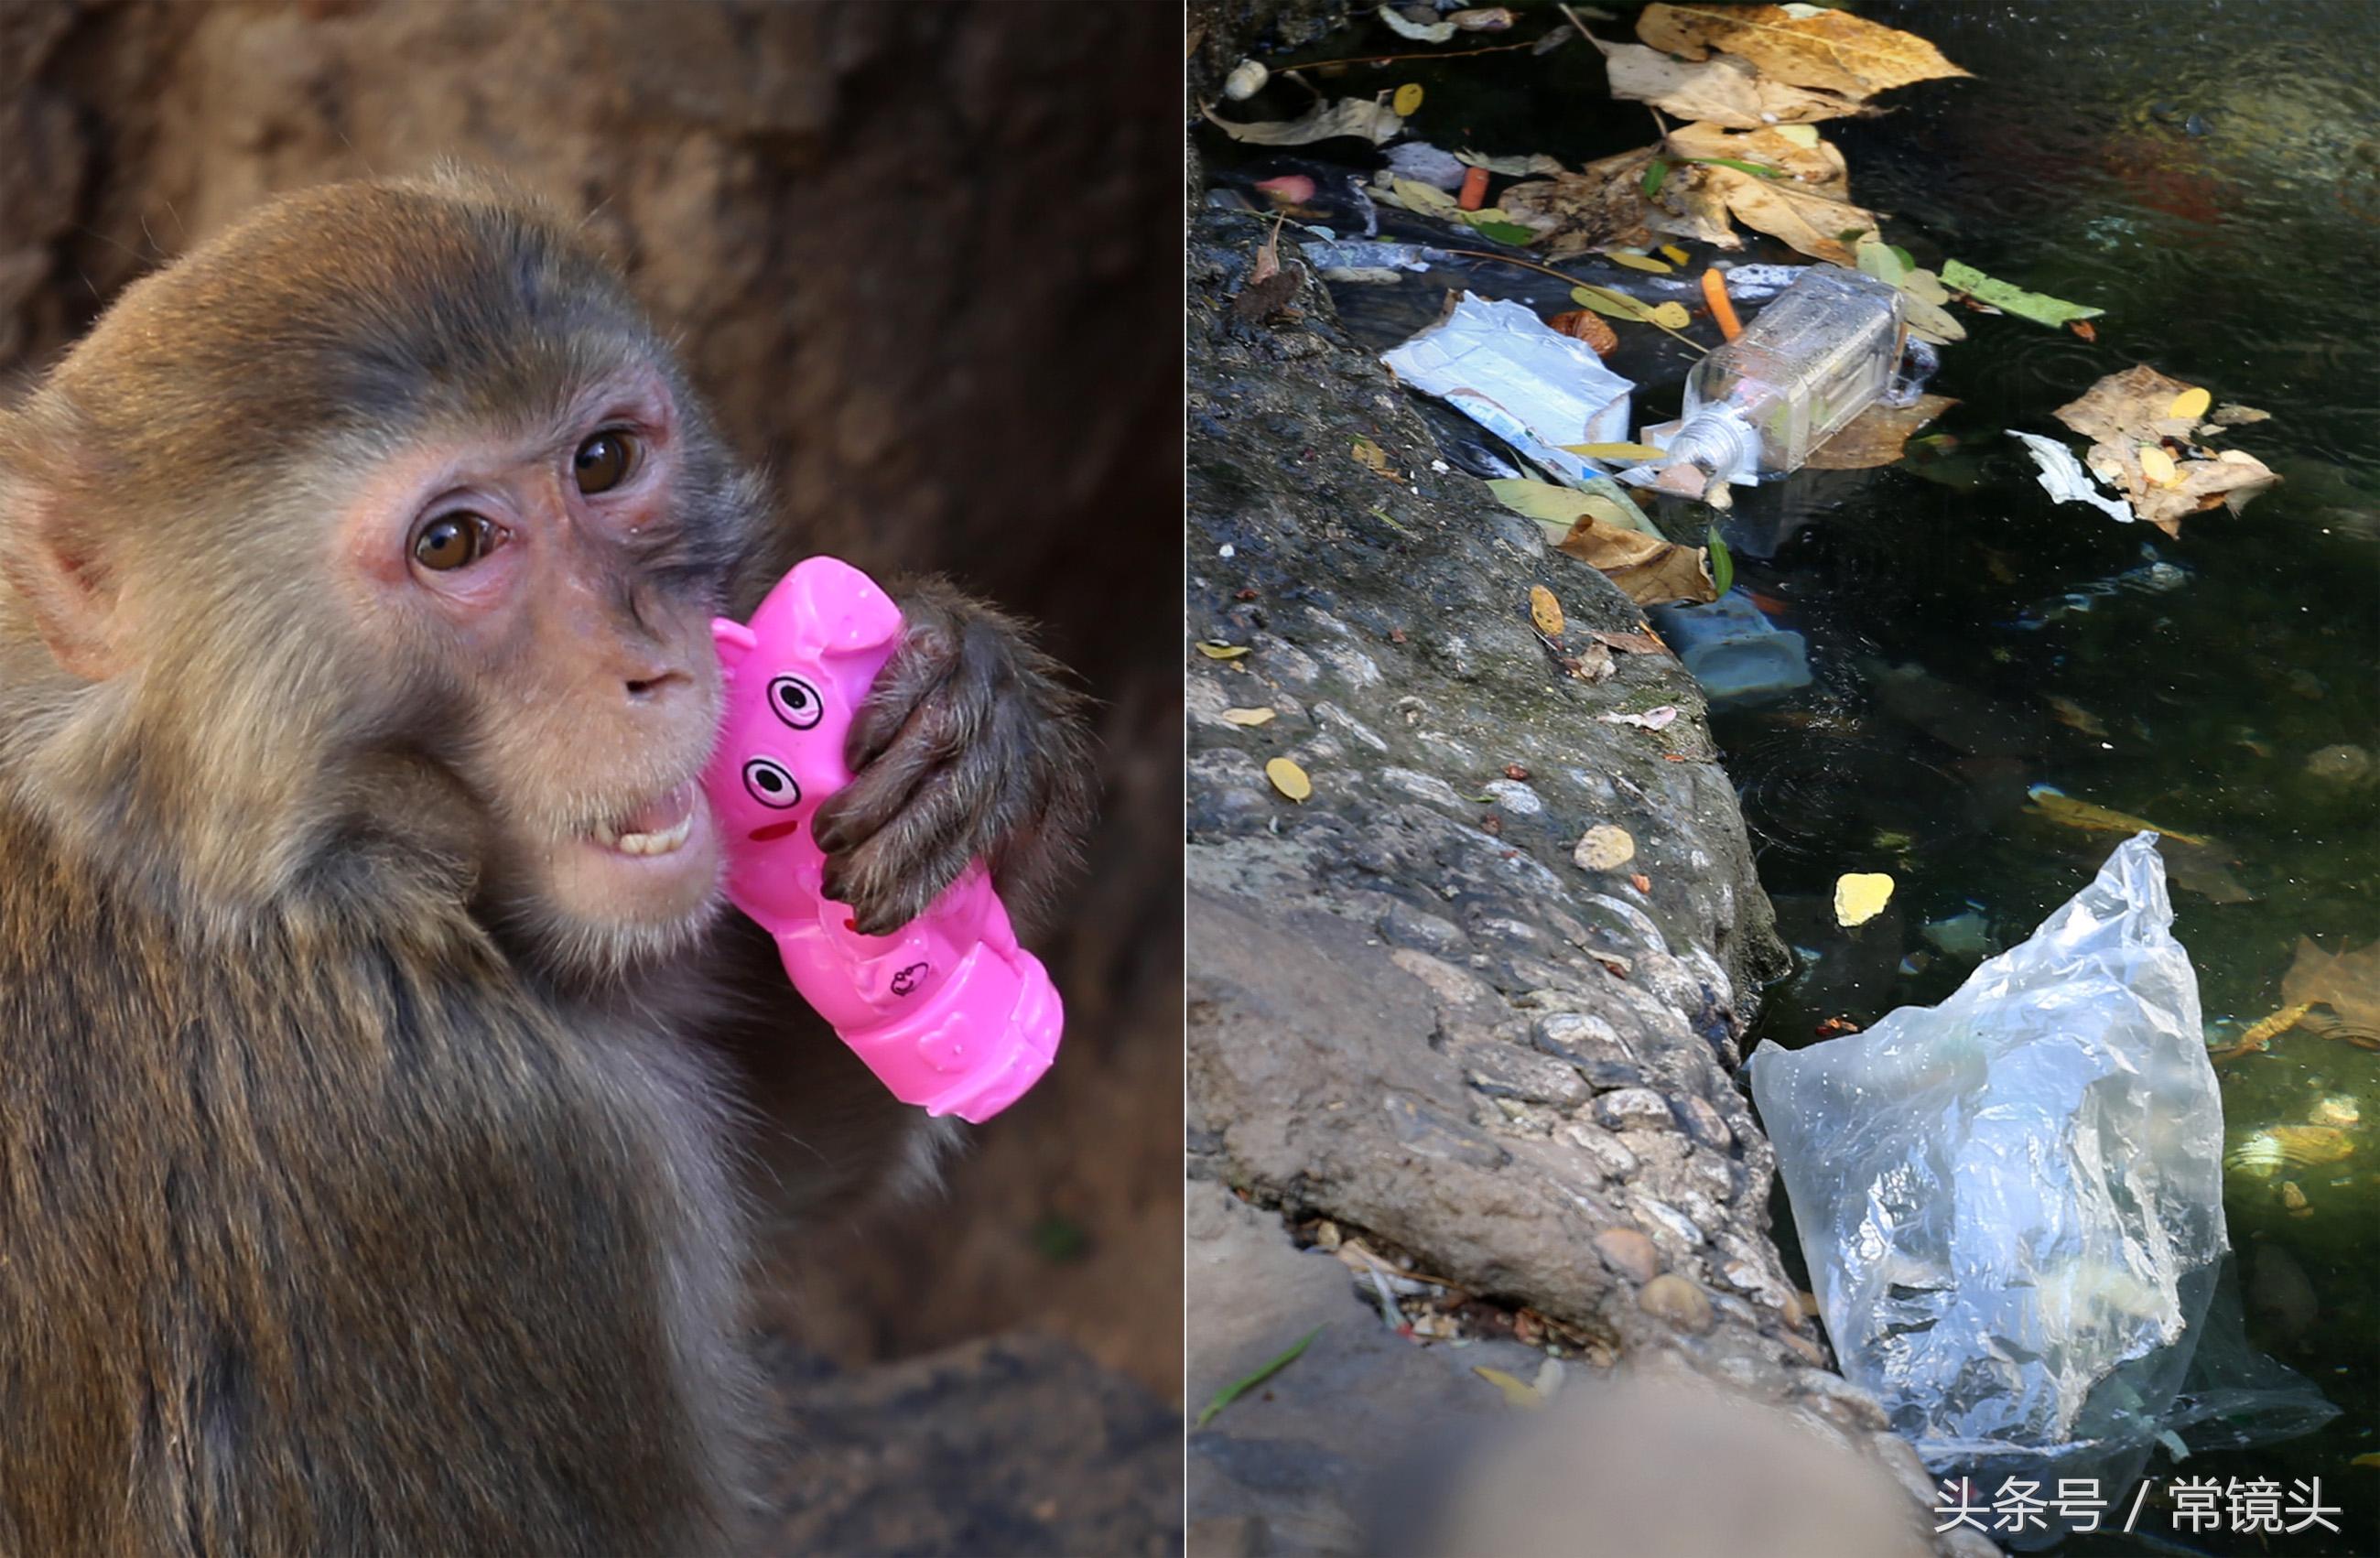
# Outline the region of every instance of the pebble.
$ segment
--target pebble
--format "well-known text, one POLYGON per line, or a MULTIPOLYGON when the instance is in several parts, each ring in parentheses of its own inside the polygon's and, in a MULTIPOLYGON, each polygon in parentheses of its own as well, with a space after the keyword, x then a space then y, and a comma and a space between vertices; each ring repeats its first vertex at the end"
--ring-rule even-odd
POLYGON ((1731 1147, 1733 1139, 1731 1131, 1715 1108, 1703 1099, 1687 1094, 1681 1102, 1680 1109, 1688 1134, 1696 1143, 1724 1153, 1731 1147))
POLYGON ((1669 1103, 1657 1092, 1645 1088, 1625 1088, 1598 1098, 1596 1104, 1597 1120, 1608 1128, 1621 1131, 1634 1126, 1671 1126, 1674 1121, 1669 1103))
POLYGON ((1605 1263, 1615 1272, 1641 1284, 1649 1284, 1660 1272, 1659 1256, 1651 1240, 1639 1231, 1630 1228, 1610 1227, 1595 1235, 1593 1244, 1605 1263))
POLYGON ((1700 1334, 1709 1331, 1714 1318, 1710 1300, 1695 1283, 1671 1272, 1654 1277, 1644 1285, 1638 1296, 1639 1306, 1647 1312, 1689 1333, 1700 1334))
POLYGON ((1614 1136, 1593 1126, 1573 1122, 1560 1131, 1560 1136, 1589 1157, 1606 1178, 1615 1181, 1626 1180, 1639 1171, 1641 1164, 1636 1155, 1614 1136))

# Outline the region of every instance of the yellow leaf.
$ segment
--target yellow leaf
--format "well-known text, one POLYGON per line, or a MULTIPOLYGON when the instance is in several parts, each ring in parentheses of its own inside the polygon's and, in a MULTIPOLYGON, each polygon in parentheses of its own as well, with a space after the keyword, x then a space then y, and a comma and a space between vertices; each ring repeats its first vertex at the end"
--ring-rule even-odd
POLYGON ((1396 114, 1403 117, 1409 117, 1418 111, 1424 100, 1424 89, 1418 84, 1410 82, 1398 87, 1391 101, 1391 107, 1396 114))
POLYGON ((1778 134, 1796 146, 1805 149, 1815 149, 1820 142, 1820 133, 1814 126, 1807 124, 1789 124, 1773 127, 1778 134))
POLYGON ((1746 226, 1782 240, 1801 253, 1849 267, 1856 264, 1855 244, 1859 236, 1877 231, 1876 215, 1848 202, 1811 192, 1790 181, 1761 178, 1732 168, 1712 165, 1700 169, 1705 186, 1723 200, 1729 212, 1746 226))
POLYGON ((1535 1387, 1502 1370, 1486 1367, 1475 1367, 1472 1372, 1500 1389, 1507 1405, 1515 1408, 1536 1409, 1546 1406, 1546 1399, 1535 1387))
POLYGON ((1887 873, 1847 873, 1838 877, 1834 895, 1834 912, 1839 924, 1845 927, 1855 927, 1874 918, 1888 901, 1894 890, 1894 879, 1887 873))
POLYGON ((2143 444, 2137 451, 2138 458, 2143 473, 2151 483, 2162 486, 2172 482, 2176 476, 2176 468, 2173 460, 2161 445, 2143 444))
POLYGON ((1681 265, 1687 262, 1689 255, 1686 250, 1674 244, 1665 244, 1660 246, 1659 252, 1674 264, 1681 265))
POLYGON ((1210 659, 1220 661, 1232 660, 1251 652, 1248 646, 1235 646, 1215 641, 1198 641, 1196 646, 1200 652, 1210 659))
POLYGON ((1540 632, 1551 638, 1560 638, 1564 628, 1564 616, 1558 600, 1548 589, 1541 585, 1532 585, 1529 594, 1532 619, 1540 632))
POLYGON ((1659 274, 1671 274, 1674 267, 1668 262, 1645 255, 1621 250, 1610 252, 1607 257, 1614 262, 1627 268, 1659 274))
POLYGON ((1253 708, 1228 708, 1222 711, 1221 718, 1230 723, 1244 726, 1258 726, 1269 723, 1276 717, 1277 711, 1269 707, 1253 708))
POLYGON ((1691 316, 1684 304, 1672 300, 1657 305, 1651 311, 1648 322, 1671 330, 1682 330, 1689 324, 1691 316))
POLYGON ((1267 775, 1276 789, 1293 801, 1303 801, 1312 794, 1312 784, 1306 773, 1297 763, 1287 758, 1275 758, 1266 764, 1267 775))
POLYGON ((1864 99, 1876 92, 1928 79, 1968 76, 1925 40, 1845 12, 1783 6, 1689 6, 1654 4, 1638 15, 1635 30, 1642 43, 1689 61, 1703 61, 1713 48, 1750 62, 1762 74, 1779 82, 1864 99))
POLYGON ((1361 464, 1377 474, 1392 481, 1399 480, 1399 474, 1390 463, 1387 455, 1376 443, 1367 437, 1358 437, 1352 446, 1353 456, 1361 464))
POLYGON ((1565 452, 1573 454, 1585 458, 1633 462, 1663 458, 1664 451, 1651 445, 1622 442, 1572 444, 1559 446, 1565 452))
POLYGON ((2208 412, 2212 404, 2211 393, 2204 387, 2192 387, 2184 391, 2174 399, 2167 415, 2170 418, 2196 420, 2208 412))

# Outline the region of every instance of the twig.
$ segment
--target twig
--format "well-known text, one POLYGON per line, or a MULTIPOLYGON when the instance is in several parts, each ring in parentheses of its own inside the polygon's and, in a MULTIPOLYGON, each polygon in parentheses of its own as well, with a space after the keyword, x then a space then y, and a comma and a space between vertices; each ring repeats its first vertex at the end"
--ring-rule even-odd
MULTIPOLYGON (((1535 262, 1492 252, 1458 250, 1439 250, 1450 255, 1504 262, 1530 269, 1569 283, 1573 286, 1587 286, 1596 285, 1535 262)), ((1670 335, 1701 354, 1707 355, 1708 348, 1679 331, 1649 319, 1641 321, 1670 335)))
POLYGON ((1278 67, 1278 73, 1289 73, 1342 65, 1383 64, 1415 60, 1431 61, 1496 53, 1536 48, 1542 39, 1521 43, 1455 51, 1378 55, 1296 63, 1278 67))
POLYGON ((1325 1326, 1318 1325, 1308 1332, 1285 1352, 1264 1364, 1250 1374, 1219 1391, 1200 1413, 1193 1425, 1194 1429, 1202 1427, 1240 1395, 1260 1384, 1297 1359, 1325 1326))

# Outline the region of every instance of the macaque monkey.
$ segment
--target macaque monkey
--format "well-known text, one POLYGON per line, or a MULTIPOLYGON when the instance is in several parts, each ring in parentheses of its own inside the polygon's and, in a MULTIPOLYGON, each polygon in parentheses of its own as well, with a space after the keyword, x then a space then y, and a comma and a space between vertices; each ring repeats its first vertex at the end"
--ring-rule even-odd
MULTIPOLYGON (((568 223, 491 178, 456 171, 322 188, 284 199, 131 288, 0 423, 0 1553, 673 1554, 734 1546, 739 1510, 741 1163, 767 1156, 796 1209, 838 1206, 931 1160, 935 1132, 883 1092, 799 1006, 767 943, 721 913, 721 848, 698 788, 722 695, 708 623, 774 582, 759 481, 737 465, 655 330, 568 223)), ((940 584, 896 591, 911 627, 852 735, 856 781, 816 822, 841 897, 864 927, 897 926, 983 854, 1014 905, 1048 889, 1090 806, 1075 699, 1006 621, 940 584)))

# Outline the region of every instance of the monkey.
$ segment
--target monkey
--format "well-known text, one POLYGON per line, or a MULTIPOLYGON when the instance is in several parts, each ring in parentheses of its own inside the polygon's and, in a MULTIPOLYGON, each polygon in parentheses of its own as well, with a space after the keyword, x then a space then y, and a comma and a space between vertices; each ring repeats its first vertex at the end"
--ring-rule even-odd
MULTIPOLYGON (((710 619, 750 607, 783 562, 762 477, 741 462, 622 276, 557 212, 493 174, 449 166, 288 193, 128 288, 59 361, 0 409, 0 1553, 674 1553, 730 1549, 741 1524, 756 1382, 742 1349, 742 1260, 759 1214, 747 1166, 771 1163, 794 1214, 820 1217, 929 1172, 947 1135, 892 1102, 795 1003, 766 938, 721 910, 722 848, 699 790, 722 696, 710 619)), ((817 816, 833 895, 871 931, 898 926, 982 856, 1012 904, 1048 902, 1094 806, 1080 695, 1010 618, 932 579, 893 586, 907 630, 851 732, 854 783, 817 816)))

